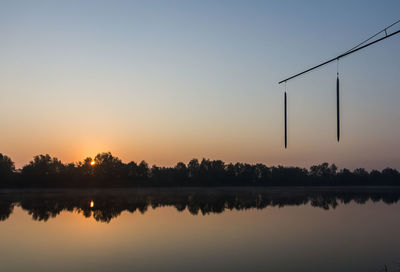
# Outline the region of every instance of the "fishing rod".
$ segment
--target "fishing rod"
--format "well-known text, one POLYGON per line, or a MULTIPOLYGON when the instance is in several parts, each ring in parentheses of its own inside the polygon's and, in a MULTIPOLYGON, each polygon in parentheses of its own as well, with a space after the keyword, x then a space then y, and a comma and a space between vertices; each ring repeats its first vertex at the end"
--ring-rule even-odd
MULTIPOLYGON (((290 80, 305 74, 311 71, 326 65, 332 62, 337 61, 337 67, 338 67, 339 58, 340 59, 358 51, 379 42, 396 35, 400 33, 400 30, 388 34, 387 30, 400 22, 400 19, 370 37, 362 42, 358 44, 349 50, 335 57, 315 66, 296 74, 285 79, 277 83, 280 84, 285 82, 284 103, 284 130, 285 148, 287 148, 287 102, 286 87, 286 83, 290 80), (385 36, 375 40, 366 44, 364 44, 377 36, 382 33, 385 33, 385 36)), ((339 68, 337 68, 337 73, 336 88, 337 104, 336 102, 337 110, 337 140, 339 143, 340 137, 340 117, 339 88, 340 90, 339 83, 339 68)))

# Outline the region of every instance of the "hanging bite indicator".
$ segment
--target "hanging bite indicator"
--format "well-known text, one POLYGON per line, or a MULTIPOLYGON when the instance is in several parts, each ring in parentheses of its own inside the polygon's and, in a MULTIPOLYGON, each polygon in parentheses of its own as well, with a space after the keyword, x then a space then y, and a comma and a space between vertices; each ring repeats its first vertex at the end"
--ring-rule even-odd
POLYGON ((285 89, 284 96, 284 143, 286 149, 287 147, 287 94, 285 89))
POLYGON ((337 75, 336 86, 337 104, 337 139, 338 143, 340 139, 340 107, 339 90, 339 73, 338 66, 339 60, 337 60, 337 75))

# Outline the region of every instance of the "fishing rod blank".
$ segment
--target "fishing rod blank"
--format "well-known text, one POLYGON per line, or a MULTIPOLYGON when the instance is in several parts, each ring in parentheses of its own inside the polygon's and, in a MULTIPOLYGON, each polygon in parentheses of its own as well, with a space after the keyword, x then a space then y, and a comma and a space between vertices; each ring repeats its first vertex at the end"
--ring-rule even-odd
POLYGON ((334 61, 349 55, 367 47, 383 40, 398 34, 400 33, 400 30, 398 30, 386 36, 379 39, 373 41, 365 45, 354 49, 329 60, 322 63, 306 70, 297 74, 287 78, 277 83, 280 84, 286 82, 299 76, 304 74, 321 67, 326 65, 334 61))

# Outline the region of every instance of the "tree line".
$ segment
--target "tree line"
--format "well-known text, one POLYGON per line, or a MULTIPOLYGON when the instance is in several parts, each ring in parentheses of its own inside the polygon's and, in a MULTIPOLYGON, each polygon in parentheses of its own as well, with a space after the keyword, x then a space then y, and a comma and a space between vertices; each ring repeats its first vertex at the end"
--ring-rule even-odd
POLYGON ((299 167, 267 166, 263 164, 231 163, 227 164, 220 160, 199 159, 193 159, 188 163, 179 162, 173 167, 160 167, 155 165, 151 167, 144 161, 138 163, 134 162, 124 163, 118 158, 109 153, 100 153, 93 158, 89 157, 81 162, 65 164, 48 154, 35 156, 32 161, 17 170, 13 161, 7 156, 0 153, 0 188, 36 188, 59 187, 163 187, 186 186, 190 187, 207 186, 400 186, 400 174, 396 169, 388 168, 381 171, 373 170, 369 172, 362 168, 351 170, 345 168, 340 170, 333 164, 324 163, 312 166, 308 169, 299 167))

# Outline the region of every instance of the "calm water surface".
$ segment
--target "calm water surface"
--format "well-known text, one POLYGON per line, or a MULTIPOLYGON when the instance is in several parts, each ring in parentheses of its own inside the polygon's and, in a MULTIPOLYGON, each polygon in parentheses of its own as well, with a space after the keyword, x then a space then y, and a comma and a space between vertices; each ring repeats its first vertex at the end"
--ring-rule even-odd
POLYGON ((391 271, 399 271, 400 253, 400 190, 391 188, 369 189, 278 189, 234 188, 226 189, 216 188, 212 189, 183 189, 97 190, 27 191, 0 191, 0 271, 251 271, 383 271, 385 263, 391 271))

